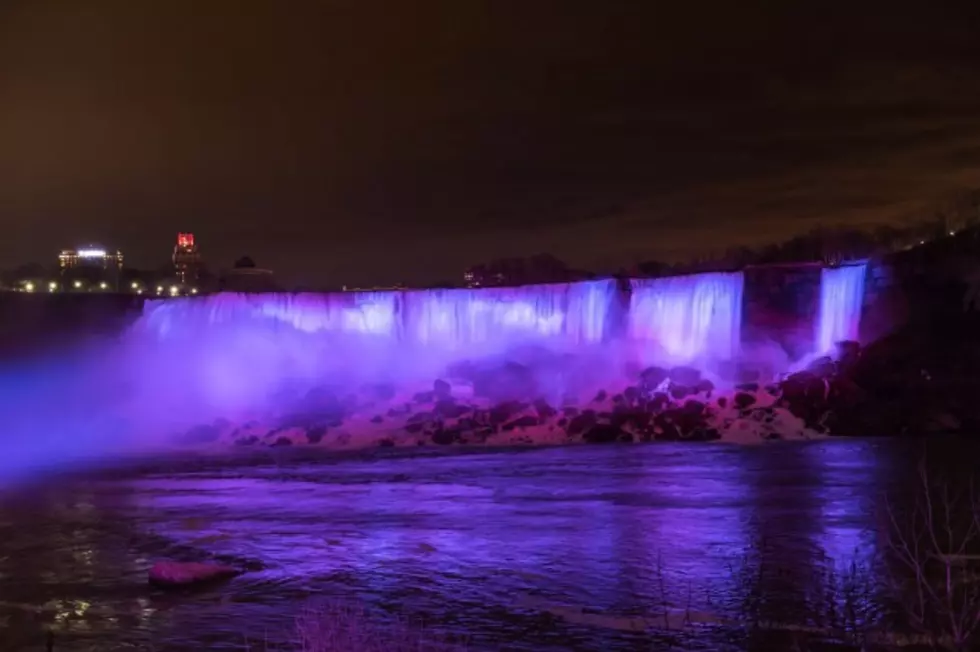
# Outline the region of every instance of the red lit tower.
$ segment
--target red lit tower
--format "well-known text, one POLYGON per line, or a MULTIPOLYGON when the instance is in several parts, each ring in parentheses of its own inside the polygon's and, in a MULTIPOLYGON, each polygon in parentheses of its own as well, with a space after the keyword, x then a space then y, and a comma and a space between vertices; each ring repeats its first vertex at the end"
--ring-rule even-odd
POLYGON ((192 284, 198 281, 201 259, 199 252, 195 244, 193 233, 178 233, 172 259, 175 269, 177 279, 183 284, 192 284))

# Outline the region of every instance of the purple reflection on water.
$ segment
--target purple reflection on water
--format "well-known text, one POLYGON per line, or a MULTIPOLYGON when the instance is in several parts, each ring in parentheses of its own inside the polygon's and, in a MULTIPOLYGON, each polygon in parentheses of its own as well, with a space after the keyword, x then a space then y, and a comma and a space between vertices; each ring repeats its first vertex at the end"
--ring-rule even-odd
MULTIPOLYGON (((881 492, 880 480, 894 475, 875 471, 882 461, 869 442, 829 442, 808 446, 753 448, 682 446, 586 448, 386 460, 239 466, 227 462, 214 468, 98 483, 85 491, 47 492, 31 510, 52 526, 46 534, 35 531, 33 520, 2 525, 17 515, 0 513, 0 531, 15 548, 2 551, 17 563, 0 561, 8 601, 47 600, 31 573, 48 572, 56 583, 40 587, 55 592, 63 583, 82 593, 73 597, 124 611, 132 598, 131 577, 89 595, 78 574, 113 579, 118 574, 48 555, 37 568, 29 551, 77 545, 57 538, 63 519, 75 524, 80 514, 63 510, 63 495, 91 495, 101 519, 123 530, 131 544, 116 549, 112 538, 83 540, 97 564, 131 568, 126 552, 144 540, 166 541, 170 547, 143 558, 144 568, 156 556, 187 555, 189 550, 260 562, 262 568, 238 579, 220 591, 236 598, 219 602, 211 596, 185 598, 174 613, 149 618, 143 627, 157 634, 176 628, 182 636, 242 636, 243 632, 278 631, 311 594, 365 598, 370 604, 398 602, 398 608, 441 622, 465 622, 472 633, 510 631, 501 621, 510 610, 591 609, 610 614, 652 614, 661 609, 664 589, 674 608, 719 616, 741 614, 743 593, 762 590, 776 609, 795 604, 803 615, 811 613, 801 605, 828 589, 811 569, 827 556, 845 564, 872 554, 857 543, 873 541, 875 522, 862 503, 881 492), (738 573, 747 555, 752 563, 764 546, 773 576, 738 573)), ((582 649, 621 649, 594 645, 582 649)))

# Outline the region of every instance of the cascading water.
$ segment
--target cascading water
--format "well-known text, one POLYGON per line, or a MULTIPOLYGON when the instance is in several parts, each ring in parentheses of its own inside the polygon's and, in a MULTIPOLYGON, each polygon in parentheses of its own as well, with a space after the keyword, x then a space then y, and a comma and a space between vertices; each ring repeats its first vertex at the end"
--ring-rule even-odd
POLYGON ((688 363, 697 360, 710 361, 731 359, 739 352, 742 315, 743 273, 700 274, 691 276, 632 280, 629 319, 629 332, 634 341, 653 343, 655 349, 646 356, 651 360, 673 363, 688 363))
POLYGON ((385 382, 412 385, 439 377, 451 362, 498 355, 523 347, 562 353, 604 341, 609 330, 607 321, 617 289, 614 280, 592 282, 474 290, 446 290, 320 294, 227 294, 149 302, 128 339, 133 376, 143 395, 153 395, 156 410, 164 414, 181 411, 203 414, 236 414, 259 408, 286 385, 306 387, 326 384, 347 391, 364 383, 385 382))
POLYGON ((409 292, 404 296, 406 309, 405 332, 406 344, 471 350, 475 347, 485 352, 528 343, 545 343, 560 346, 600 343, 608 331, 608 314, 616 289, 613 279, 591 282, 470 290, 442 290, 409 292))
POLYGON ((820 304, 815 336, 817 353, 824 354, 831 351, 836 343, 846 340, 854 340, 858 338, 864 295, 864 288, 867 264, 860 263, 851 265, 823 269, 821 273, 820 304))

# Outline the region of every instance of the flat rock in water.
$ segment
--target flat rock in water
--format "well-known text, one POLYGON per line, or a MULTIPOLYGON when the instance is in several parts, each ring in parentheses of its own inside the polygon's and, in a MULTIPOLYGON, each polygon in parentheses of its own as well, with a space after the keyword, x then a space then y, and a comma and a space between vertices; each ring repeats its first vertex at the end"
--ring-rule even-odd
POLYGON ((242 572, 232 567, 214 563, 164 561, 155 563, 149 572, 149 583, 157 587, 168 588, 185 587, 233 577, 238 575, 242 572))

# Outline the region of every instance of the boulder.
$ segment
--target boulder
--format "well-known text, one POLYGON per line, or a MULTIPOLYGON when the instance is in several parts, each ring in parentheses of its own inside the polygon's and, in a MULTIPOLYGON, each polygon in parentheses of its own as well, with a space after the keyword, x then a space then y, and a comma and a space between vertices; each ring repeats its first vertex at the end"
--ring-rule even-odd
POLYGON ((239 575, 242 571, 226 565, 215 563, 163 561, 154 564, 148 575, 149 584, 159 588, 180 588, 194 586, 231 578, 239 575))

